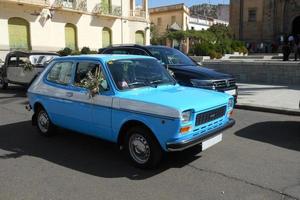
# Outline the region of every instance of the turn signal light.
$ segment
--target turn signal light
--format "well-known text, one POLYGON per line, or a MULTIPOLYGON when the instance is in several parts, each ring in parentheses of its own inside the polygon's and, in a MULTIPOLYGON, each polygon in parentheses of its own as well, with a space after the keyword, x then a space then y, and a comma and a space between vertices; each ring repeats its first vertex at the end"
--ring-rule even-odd
POLYGON ((233 110, 232 110, 228 113, 228 117, 231 117, 233 114, 233 110))
POLYGON ((190 131, 191 130, 191 126, 187 126, 180 128, 180 133, 182 133, 182 134, 190 131))

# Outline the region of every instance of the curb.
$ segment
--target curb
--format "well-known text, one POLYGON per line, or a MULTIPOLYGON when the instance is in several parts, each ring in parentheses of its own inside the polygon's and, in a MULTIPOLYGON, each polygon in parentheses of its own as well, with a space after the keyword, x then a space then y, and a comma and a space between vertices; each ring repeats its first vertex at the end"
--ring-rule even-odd
POLYGON ((256 105, 246 104, 238 104, 234 106, 236 107, 234 108, 239 109, 254 111, 264 112, 271 113, 280 114, 296 116, 300 116, 300 109, 298 110, 289 109, 283 108, 265 107, 260 106, 256 105))

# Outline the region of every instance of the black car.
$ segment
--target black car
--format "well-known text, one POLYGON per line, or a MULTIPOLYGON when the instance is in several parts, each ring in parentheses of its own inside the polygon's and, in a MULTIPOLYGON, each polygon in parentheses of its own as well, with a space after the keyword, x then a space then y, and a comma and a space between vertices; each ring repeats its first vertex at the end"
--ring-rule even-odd
POLYGON ((118 46, 113 46, 105 48, 99 49, 99 54, 124 54, 145 55, 154 57, 161 61, 161 63, 165 65, 167 69, 169 69, 179 84, 185 86, 202 88, 207 89, 216 90, 221 92, 225 92, 233 96, 237 101, 237 87, 235 79, 230 75, 218 72, 214 70, 199 66, 195 61, 181 52, 175 49, 164 46, 156 46, 152 45, 148 46, 134 45, 122 45, 118 46))

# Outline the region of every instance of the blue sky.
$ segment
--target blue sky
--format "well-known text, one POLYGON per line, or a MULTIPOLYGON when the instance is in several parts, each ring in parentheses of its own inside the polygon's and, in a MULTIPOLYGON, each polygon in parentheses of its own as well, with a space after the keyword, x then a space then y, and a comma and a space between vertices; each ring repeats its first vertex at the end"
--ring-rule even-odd
POLYGON ((149 6, 150 8, 153 7, 168 5, 181 3, 185 3, 185 5, 190 6, 197 4, 205 3, 218 4, 229 4, 229 0, 149 0, 149 6))

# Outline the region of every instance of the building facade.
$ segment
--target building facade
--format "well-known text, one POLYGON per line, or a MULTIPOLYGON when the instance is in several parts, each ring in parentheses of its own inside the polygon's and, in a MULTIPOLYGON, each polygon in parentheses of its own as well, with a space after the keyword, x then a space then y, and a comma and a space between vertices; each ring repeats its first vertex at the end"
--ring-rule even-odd
POLYGON ((151 23, 155 24, 157 28, 160 35, 162 35, 168 31, 169 30, 187 30, 188 28, 189 14, 189 9, 183 4, 174 4, 176 5, 171 5, 152 8, 149 9, 150 19, 151 23))
POLYGON ((215 24, 223 24, 227 26, 229 25, 229 23, 228 21, 224 21, 219 19, 210 18, 200 17, 191 17, 190 15, 188 26, 189 30, 198 30, 196 31, 202 30, 206 30, 210 27, 215 24))
POLYGON ((233 31, 236 38, 247 42, 266 43, 273 43, 279 41, 282 36, 290 34, 299 35, 300 33, 300 0, 230 0, 230 25, 233 31))
POLYGON ((38 51, 57 51, 65 47, 68 47, 75 50, 86 46, 93 50, 113 44, 127 44, 131 43, 150 44, 150 24, 148 12, 148 0, 144 0, 137 2, 134 0, 0 0, 0 30, 1 34, 0 41, 0 51, 3 55, 11 50, 18 49, 38 51))

